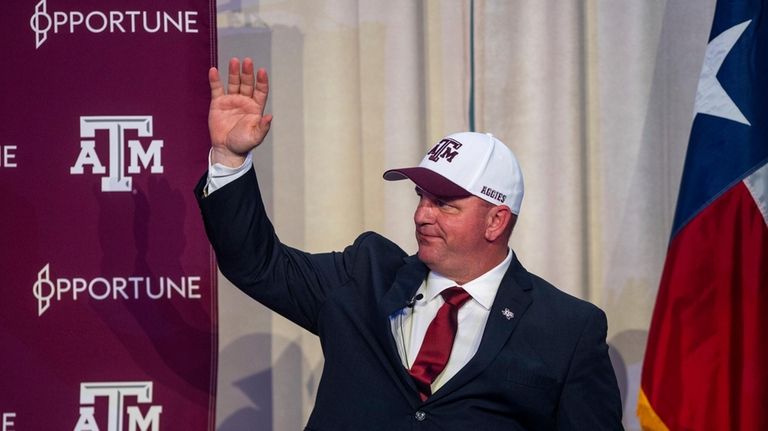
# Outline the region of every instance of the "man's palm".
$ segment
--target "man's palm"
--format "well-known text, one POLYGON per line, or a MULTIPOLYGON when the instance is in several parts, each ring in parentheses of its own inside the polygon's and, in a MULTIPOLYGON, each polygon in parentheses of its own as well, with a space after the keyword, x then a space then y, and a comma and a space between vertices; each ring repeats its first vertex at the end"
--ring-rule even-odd
POLYGON ((237 95, 227 95, 211 100, 209 124, 212 142, 214 146, 222 146, 237 154, 247 153, 262 141, 267 131, 259 128, 262 115, 262 110, 252 98, 235 94, 237 95))

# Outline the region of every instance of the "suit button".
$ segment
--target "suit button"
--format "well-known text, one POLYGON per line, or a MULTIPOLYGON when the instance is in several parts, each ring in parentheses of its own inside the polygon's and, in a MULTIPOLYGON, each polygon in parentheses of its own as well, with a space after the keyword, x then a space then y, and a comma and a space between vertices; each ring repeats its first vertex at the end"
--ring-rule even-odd
POLYGON ((425 420, 426 416, 426 413, 420 410, 416 412, 414 416, 417 421, 421 421, 425 420))

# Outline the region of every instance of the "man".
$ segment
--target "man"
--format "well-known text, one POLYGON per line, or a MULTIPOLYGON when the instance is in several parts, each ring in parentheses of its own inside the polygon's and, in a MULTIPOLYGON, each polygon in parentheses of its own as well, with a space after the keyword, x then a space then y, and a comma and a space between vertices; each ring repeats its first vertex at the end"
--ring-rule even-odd
POLYGON ((620 397, 605 343, 607 327, 605 315, 595 306, 567 295, 524 269, 507 244, 521 206, 523 191, 522 175, 512 152, 495 137, 476 133, 458 133, 442 139, 417 167, 391 170, 384 174, 386 180, 412 179, 420 199, 414 215, 418 253, 408 257, 397 245, 374 233, 364 233, 342 252, 310 254, 282 245, 266 215, 250 159, 250 151, 264 140, 273 117, 263 114, 268 92, 267 73, 261 69, 254 73, 253 61, 231 59, 226 94, 215 67, 208 72, 212 95, 209 122, 212 144, 209 171, 195 189, 208 234, 223 274, 245 293, 320 337, 325 358, 324 369, 307 430, 622 430, 620 397))

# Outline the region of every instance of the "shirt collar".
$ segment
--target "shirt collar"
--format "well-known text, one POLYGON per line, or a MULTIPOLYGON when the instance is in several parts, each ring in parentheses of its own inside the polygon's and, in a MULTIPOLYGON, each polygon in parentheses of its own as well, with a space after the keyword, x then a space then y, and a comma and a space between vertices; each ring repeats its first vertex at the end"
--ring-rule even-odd
MULTIPOLYGON (((479 277, 465 284, 460 286, 472 296, 472 298, 486 309, 490 310, 503 277, 512 262, 513 251, 509 250, 505 259, 495 267, 479 277)), ((427 277, 425 289, 423 293, 427 302, 432 300, 444 290, 457 285, 455 282, 434 271, 430 271, 427 277)))

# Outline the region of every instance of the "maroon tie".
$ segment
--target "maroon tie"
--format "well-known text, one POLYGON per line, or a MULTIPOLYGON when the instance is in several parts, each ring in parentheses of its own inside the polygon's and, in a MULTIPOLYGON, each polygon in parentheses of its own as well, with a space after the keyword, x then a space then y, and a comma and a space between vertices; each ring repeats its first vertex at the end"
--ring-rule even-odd
POLYGON ((462 287, 452 287, 444 290, 441 294, 445 302, 441 307, 427 329, 422 345, 413 365, 409 371, 417 386, 422 402, 431 394, 431 384, 434 380, 444 369, 448 361, 452 348, 458 324, 458 309, 471 297, 462 287))

